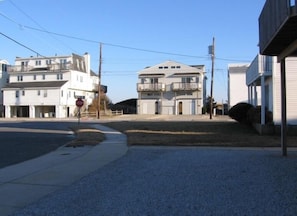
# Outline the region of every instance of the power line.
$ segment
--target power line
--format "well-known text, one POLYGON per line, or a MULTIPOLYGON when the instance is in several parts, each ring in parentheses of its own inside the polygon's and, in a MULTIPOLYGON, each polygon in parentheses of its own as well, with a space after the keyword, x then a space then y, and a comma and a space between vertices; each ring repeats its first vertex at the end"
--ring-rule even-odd
POLYGON ((100 43, 104 45, 115 47, 126 49, 134 50, 139 51, 155 53, 168 55, 172 55, 184 57, 199 58, 203 58, 205 59, 209 57, 205 56, 198 56, 183 54, 174 53, 161 51, 151 50, 142 48, 138 48, 127 46, 116 44, 103 42, 79 37, 73 36, 68 35, 49 31, 40 29, 25 25, 25 28, 37 31, 55 35, 67 38, 72 39, 78 40, 86 42, 100 44, 100 43))
MULTIPOLYGON (((78 40, 86 42, 100 44, 100 43, 109 46, 116 47, 126 49, 134 50, 138 51, 154 53, 161 54, 178 56, 183 57, 196 58, 207 59, 210 57, 206 56, 197 56, 193 55, 183 54, 168 52, 153 50, 146 49, 142 48, 138 48, 134 47, 121 45, 117 44, 103 42, 89 39, 82 38, 80 37, 72 36, 64 34, 53 32, 48 31, 36 28, 30 27, 32 26, 27 26, 25 25, 24 27, 29 29, 41 32, 46 32, 44 33, 52 34, 63 37, 71 39, 78 40)), ((225 58, 220 58, 216 57, 217 60, 227 61, 242 62, 246 62, 250 60, 229 59, 225 58)))
MULTIPOLYGON (((5 15, 0 12, 0 15, 12 22, 23 28, 26 28, 32 30, 41 32, 46 33, 50 35, 54 35, 67 38, 81 41, 90 43, 101 44, 108 46, 116 47, 120 48, 133 50, 145 52, 155 53, 160 54, 178 56, 183 57, 194 58, 207 59, 210 57, 206 56, 199 56, 184 54, 176 53, 161 51, 147 49, 121 45, 118 44, 108 43, 100 41, 78 37, 60 33, 49 31, 43 28, 35 21, 28 15, 27 15, 33 22, 37 24, 40 28, 36 28, 31 26, 25 25, 23 25, 19 23, 5 15)), ((247 62, 251 61, 249 60, 229 59, 216 57, 216 60, 226 61, 241 62, 247 62)))
MULTIPOLYGON (((155 53, 169 55, 179 56, 183 57, 198 58, 206 59, 209 57, 207 56, 196 56, 192 55, 175 53, 160 51, 152 50, 141 48, 137 48, 129 46, 120 45, 118 44, 108 43, 100 41, 83 38, 69 35, 55 32, 49 31, 45 29, 32 18, 24 12, 17 7, 17 9, 18 9, 37 25, 41 28, 37 28, 30 26, 26 25, 22 25, 13 20, 7 16, 1 13, 0 14, 1 15, 10 21, 23 27, 24 28, 49 34, 50 35, 54 35, 71 39, 78 40, 91 43, 100 44, 100 43, 105 45, 115 47, 127 49, 134 50, 138 51, 155 53)), ((230 59, 217 58, 217 59, 226 61, 230 61, 230 59)), ((13 2, 12 4, 16 7, 16 6, 13 2)), ((232 60, 235 61, 240 61, 238 60, 232 60)), ((11 0, 9 1, 12 2, 11 0)))
POLYGON ((0 33, 0 34, 12 41, 21 46, 35 53, 39 56, 45 57, 42 55, 38 52, 23 44, 10 37, 5 34, 1 32, 0 33))
MULTIPOLYGON (((28 18, 37 25, 37 26, 45 31, 48 31, 42 26, 35 20, 23 10, 15 4, 12 0, 8 0, 13 6, 28 18)), ((69 49, 75 52, 76 52, 76 51, 61 41, 56 38, 51 34, 49 34, 51 37, 59 42, 69 49)), ((16 23, 16 22, 6 16, 4 16, 13 22, 16 23)))

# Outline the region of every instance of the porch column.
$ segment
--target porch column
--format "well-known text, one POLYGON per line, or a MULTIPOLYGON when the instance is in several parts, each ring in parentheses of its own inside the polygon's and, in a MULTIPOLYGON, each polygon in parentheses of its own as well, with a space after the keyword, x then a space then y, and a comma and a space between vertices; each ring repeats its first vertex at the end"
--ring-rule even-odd
POLYGON ((281 67, 281 107, 282 118, 281 127, 281 138, 282 154, 283 156, 287 156, 287 119, 286 112, 287 114, 286 99, 286 76, 285 72, 286 72, 285 58, 283 58, 280 63, 281 67))
POLYGON ((248 103, 251 103, 251 91, 250 93, 251 88, 249 84, 248 89, 248 103))
POLYGON ((265 125, 265 105, 266 107, 265 100, 266 102, 265 94, 266 96, 265 89, 265 77, 263 74, 261 77, 261 125, 265 125))
POLYGON ((11 114, 11 106, 5 106, 5 118, 11 118, 12 117, 11 114))
POLYGON ((254 98, 253 105, 256 106, 257 106, 257 96, 258 98, 257 93, 257 87, 256 83, 254 83, 253 88, 254 94, 254 98))
POLYGON ((31 105, 29 107, 29 118, 35 118, 35 106, 31 105))

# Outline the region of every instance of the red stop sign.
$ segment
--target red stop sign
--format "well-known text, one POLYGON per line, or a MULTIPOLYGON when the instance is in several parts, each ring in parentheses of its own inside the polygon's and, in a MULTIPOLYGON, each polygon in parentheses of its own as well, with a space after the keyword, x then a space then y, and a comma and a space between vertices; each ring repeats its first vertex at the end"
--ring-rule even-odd
POLYGON ((76 106, 78 107, 82 107, 84 105, 84 101, 80 98, 79 97, 76 101, 76 106))

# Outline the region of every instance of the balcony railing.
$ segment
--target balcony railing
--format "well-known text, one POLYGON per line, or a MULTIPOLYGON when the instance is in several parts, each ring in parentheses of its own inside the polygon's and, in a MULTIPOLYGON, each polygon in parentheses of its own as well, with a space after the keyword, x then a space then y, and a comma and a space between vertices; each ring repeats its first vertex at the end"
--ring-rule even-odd
POLYGON ((26 65, 28 66, 18 65, 13 65, 8 66, 7 71, 8 69, 8 73, 23 73, 35 71, 43 71, 56 72, 64 70, 69 70, 73 68, 73 65, 69 63, 70 64, 53 64, 44 66, 38 65, 39 66, 34 66, 26 65))
POLYGON ((256 57, 250 65, 246 73, 246 84, 249 85, 256 82, 260 82, 260 78, 262 75, 267 76, 272 76, 272 70, 274 61, 272 56, 257 55, 256 57))
POLYGON ((200 90, 201 88, 201 83, 189 83, 175 82, 177 83, 172 83, 172 90, 175 91, 179 91, 183 90, 188 91, 200 90))
POLYGON ((165 91, 165 84, 161 83, 156 83, 152 84, 148 83, 142 84, 138 83, 137 86, 137 91, 140 92, 151 91, 156 92, 165 91))

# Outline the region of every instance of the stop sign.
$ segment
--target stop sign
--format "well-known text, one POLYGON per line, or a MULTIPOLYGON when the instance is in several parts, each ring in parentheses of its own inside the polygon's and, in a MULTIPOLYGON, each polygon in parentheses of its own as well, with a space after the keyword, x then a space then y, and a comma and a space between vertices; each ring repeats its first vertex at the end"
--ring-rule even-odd
POLYGON ((76 101, 76 106, 80 108, 81 107, 84 105, 84 101, 80 98, 79 97, 76 101))

